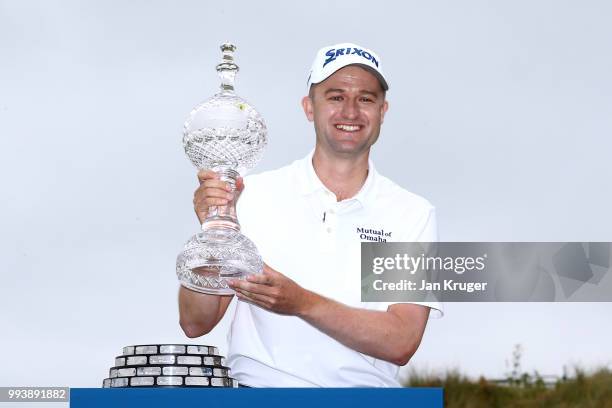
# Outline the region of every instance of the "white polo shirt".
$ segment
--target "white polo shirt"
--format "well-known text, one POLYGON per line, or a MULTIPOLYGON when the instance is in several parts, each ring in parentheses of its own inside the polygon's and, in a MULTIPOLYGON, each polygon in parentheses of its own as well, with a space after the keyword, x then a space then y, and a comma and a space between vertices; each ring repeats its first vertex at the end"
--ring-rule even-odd
MULTIPOLYGON (((238 202, 238 217, 244 234, 254 241, 265 263, 305 288, 353 307, 386 311, 389 303, 364 303, 360 301, 361 280, 360 259, 360 242, 376 240, 382 235, 388 241, 438 241, 434 208, 424 199, 403 189, 377 172, 370 161, 367 179, 359 193, 352 198, 337 202, 335 195, 322 184, 314 171, 311 152, 307 157, 280 169, 246 177, 244 190, 238 202)), ((233 376, 242 384, 257 387, 400 387, 397 378, 399 366, 352 350, 297 317, 279 315, 242 301, 238 301, 228 337, 229 348, 227 361, 233 376)), ((442 316, 440 304, 427 303, 432 309, 429 317, 442 316)))

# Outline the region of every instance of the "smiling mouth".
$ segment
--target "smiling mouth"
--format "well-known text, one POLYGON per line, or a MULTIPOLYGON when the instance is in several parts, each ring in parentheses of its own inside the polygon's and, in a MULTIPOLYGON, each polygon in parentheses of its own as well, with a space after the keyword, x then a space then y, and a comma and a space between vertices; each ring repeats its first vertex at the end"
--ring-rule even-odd
POLYGON ((336 123, 335 128, 341 130, 345 132, 354 132, 358 131, 363 127, 360 125, 355 125, 341 124, 337 124, 336 123))

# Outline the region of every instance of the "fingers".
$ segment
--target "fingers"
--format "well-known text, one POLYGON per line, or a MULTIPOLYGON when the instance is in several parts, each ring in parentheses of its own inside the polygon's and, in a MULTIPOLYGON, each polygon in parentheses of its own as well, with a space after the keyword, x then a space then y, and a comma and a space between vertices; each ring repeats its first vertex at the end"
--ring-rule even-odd
POLYGON ((195 191, 193 201, 196 212, 208 211, 206 210, 212 206, 223 206, 228 204, 233 197, 233 195, 225 190, 217 188, 212 188, 201 186, 195 191))
POLYGON ((276 277, 280 276, 284 276, 279 272, 275 270, 265 263, 263 265, 263 270, 262 272, 264 276, 268 276, 270 278, 268 279, 273 279, 276 277))
POLYGON ((254 274, 246 277, 246 280, 251 283, 259 284, 264 285, 271 286, 273 285, 273 281, 271 276, 264 274, 254 274))
POLYGON ((250 292, 236 288, 235 291, 238 298, 242 300, 256 304, 263 307, 267 308, 274 303, 274 300, 268 296, 260 294, 250 292))
POLYGON ((242 177, 238 177, 236 181, 236 189, 239 193, 240 192, 244 189, 244 182, 242 177))
POLYGON ((204 188, 215 189, 223 190, 227 192, 231 192, 231 189, 230 184, 224 181, 217 179, 206 179, 208 180, 201 181, 200 184, 200 188, 204 188))
POLYGON ((228 204, 228 200, 224 198, 208 197, 194 202, 196 212, 206 212, 211 207, 220 206, 224 206, 228 204))
POLYGON ((212 188, 216 188, 228 191, 231 191, 231 187, 227 182, 220 180, 218 174, 210 170, 202 170, 197 173, 198 180, 200 184, 200 187, 212 188))
MULTIPOLYGON (((198 172, 197 176, 199 181, 201 185, 203 184, 209 187, 213 187, 225 189, 228 191, 232 191, 229 183, 220 180, 219 175, 215 172, 211 170, 203 169, 198 172)), ((236 180, 236 190, 242 191, 244 187, 244 182, 242 177, 238 177, 236 180)))
POLYGON ((212 197, 229 199, 233 199, 233 194, 222 186, 220 187, 213 186, 209 186, 205 184, 203 184, 195 190, 194 196, 198 201, 208 197, 212 197))
POLYGON ((256 294, 265 296, 269 296, 273 295, 274 291, 270 286, 239 279, 233 279, 228 281, 229 286, 233 289, 242 291, 251 294, 256 294))
MULTIPOLYGON (((219 179, 219 175, 215 172, 211 170, 200 170, 197 175, 200 185, 194 193, 193 203, 195 211, 201 223, 206 217, 210 207, 225 206, 240 193, 240 189, 235 196, 230 185, 230 184, 219 179)), ((245 187, 241 178, 239 178, 241 188, 245 187)))
POLYGON ((200 182, 201 183, 209 179, 219 179, 219 177, 217 173, 211 170, 205 169, 203 169, 198 172, 197 176, 200 182))

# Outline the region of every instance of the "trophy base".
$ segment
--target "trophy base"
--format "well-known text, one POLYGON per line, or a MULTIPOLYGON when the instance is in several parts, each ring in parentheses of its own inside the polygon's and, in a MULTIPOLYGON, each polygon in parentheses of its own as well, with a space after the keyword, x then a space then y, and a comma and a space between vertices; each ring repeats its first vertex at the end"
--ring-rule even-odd
POLYGON ((109 369, 109 377, 103 380, 103 388, 170 388, 185 387, 189 388, 200 387, 239 387, 238 381, 230 376, 230 369, 226 365, 224 357, 219 355, 218 347, 204 345, 182 344, 145 344, 143 345, 131 345, 123 348, 123 354, 115 358, 115 364, 109 369))
MULTIPOLYGON (((181 285, 191 290, 201 293, 215 295, 231 295, 235 294, 235 291, 229 287, 227 280, 230 279, 239 279, 245 275, 242 271, 238 271, 234 274, 228 274, 220 277, 219 271, 220 267, 217 265, 215 266, 203 266, 191 269, 193 270, 183 272, 184 279, 181 279, 181 285)), ((223 268, 227 270, 227 266, 223 268)))
POLYGON ((178 255, 176 273, 181 285, 189 289, 202 293, 216 295, 232 295, 236 292, 228 286, 227 279, 244 279, 249 275, 261 273, 263 269, 263 262, 254 244, 237 230, 225 228, 208 228, 193 236, 187 243, 182 253, 178 255))
POLYGON ((180 282, 182 286, 188 289, 199 293, 220 296, 230 296, 235 294, 235 291, 228 287, 211 288, 199 286, 183 282, 180 282))

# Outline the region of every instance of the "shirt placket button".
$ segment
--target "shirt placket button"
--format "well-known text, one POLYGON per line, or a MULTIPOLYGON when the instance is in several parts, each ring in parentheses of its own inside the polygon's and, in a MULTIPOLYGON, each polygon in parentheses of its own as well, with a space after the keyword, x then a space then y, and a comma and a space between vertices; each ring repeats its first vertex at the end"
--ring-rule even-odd
POLYGON ((328 218, 329 222, 326 228, 327 233, 331 233, 333 232, 335 227, 336 227, 336 212, 334 208, 331 208, 327 210, 328 218))

